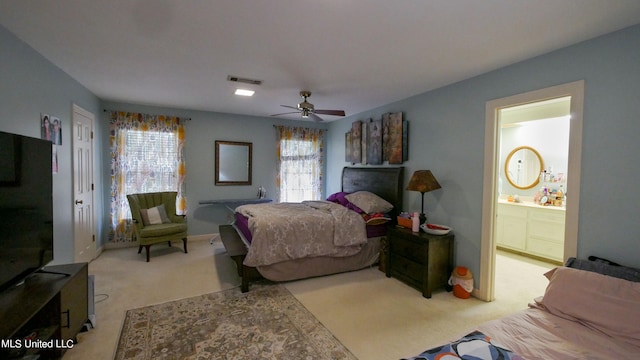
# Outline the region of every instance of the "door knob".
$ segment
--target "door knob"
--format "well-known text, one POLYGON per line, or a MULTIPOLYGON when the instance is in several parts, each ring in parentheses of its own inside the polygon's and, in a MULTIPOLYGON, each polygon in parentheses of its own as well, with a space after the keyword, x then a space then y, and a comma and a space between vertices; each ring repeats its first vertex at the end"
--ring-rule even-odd
POLYGON ((75 203, 76 205, 81 204, 83 204, 83 201, 81 200, 76 200, 75 203))

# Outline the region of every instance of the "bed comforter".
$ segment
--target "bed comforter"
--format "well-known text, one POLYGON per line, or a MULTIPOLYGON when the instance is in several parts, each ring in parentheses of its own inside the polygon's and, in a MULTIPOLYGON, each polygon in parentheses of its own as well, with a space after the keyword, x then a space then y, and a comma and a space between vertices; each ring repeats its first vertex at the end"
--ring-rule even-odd
POLYGON ((520 355, 525 359, 599 360, 611 359, 640 359, 640 349, 628 343, 623 340, 592 329, 580 322, 568 320, 552 314, 543 308, 530 308, 503 318, 485 323, 478 327, 479 331, 489 335, 493 341, 520 355))
MULTIPOLYGON (((530 360, 539 360, 557 359, 577 360, 640 359, 640 282, 627 280, 594 272, 566 267, 559 267, 545 274, 550 280, 543 297, 537 298, 530 308, 502 318, 485 323, 476 328, 479 336, 489 339, 482 350, 482 355, 473 354, 475 359, 496 359, 495 354, 504 358, 518 356, 530 360), (501 355, 500 350, 506 350, 509 354, 501 355)), ((411 359, 429 359, 433 357, 448 355, 451 359, 464 357, 459 353, 451 353, 451 349, 458 348, 458 344, 462 342, 465 353, 469 353, 469 340, 464 338, 450 344, 430 349, 411 359)), ((474 344, 483 344, 475 338, 474 344)), ((631 272, 638 274, 634 268, 631 272)))
POLYGON ((361 215, 341 205, 326 201, 305 201, 301 203, 288 203, 245 205, 235 208, 237 212, 247 217, 250 230, 252 234, 252 241, 244 261, 245 265, 254 267, 268 265, 299 258, 323 256, 340 257, 350 256, 358 253, 367 241, 365 222, 361 215))

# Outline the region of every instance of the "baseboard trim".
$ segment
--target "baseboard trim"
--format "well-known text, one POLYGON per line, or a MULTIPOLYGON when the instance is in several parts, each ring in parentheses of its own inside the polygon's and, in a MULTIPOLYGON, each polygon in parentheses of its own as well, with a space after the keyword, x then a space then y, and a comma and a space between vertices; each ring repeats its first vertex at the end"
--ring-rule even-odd
POLYGON ((219 238, 219 234, 217 233, 214 233, 210 234, 194 235, 188 236, 188 241, 211 241, 216 238, 219 238))

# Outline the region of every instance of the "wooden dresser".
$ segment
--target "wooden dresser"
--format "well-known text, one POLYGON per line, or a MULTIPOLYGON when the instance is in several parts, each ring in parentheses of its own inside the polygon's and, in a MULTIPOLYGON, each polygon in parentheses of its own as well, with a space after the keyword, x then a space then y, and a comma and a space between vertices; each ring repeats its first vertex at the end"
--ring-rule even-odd
POLYGON ((88 318, 88 263, 76 263, 44 267, 43 271, 37 272, 28 277, 22 285, 15 286, 0 293, 0 338, 4 342, 0 350, 0 358, 4 359, 21 358, 60 358, 67 349, 71 348, 76 341, 76 335, 80 332, 88 318), (29 348, 27 339, 31 339, 35 342, 40 341, 48 346, 40 348, 36 347, 29 348))
POLYGON ((453 269, 454 237, 452 233, 445 235, 430 235, 423 232, 415 233, 408 229, 401 227, 395 226, 389 228, 387 232, 387 244, 383 247, 387 253, 382 257, 386 261, 385 268, 386 276, 396 278, 420 290, 425 298, 430 298, 433 290, 445 287, 453 269))

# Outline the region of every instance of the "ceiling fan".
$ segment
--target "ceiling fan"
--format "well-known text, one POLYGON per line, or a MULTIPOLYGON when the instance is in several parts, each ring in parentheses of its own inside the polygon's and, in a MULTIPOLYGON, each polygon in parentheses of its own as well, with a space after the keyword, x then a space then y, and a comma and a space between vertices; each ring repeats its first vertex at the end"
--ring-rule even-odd
POLYGON ((310 118, 317 122, 325 121, 316 114, 328 115, 337 116, 345 116, 345 112, 342 110, 316 110, 313 105, 307 101, 307 98, 311 96, 311 91, 300 91, 300 96, 304 99, 301 103, 297 104, 297 107, 285 105, 280 105, 283 107, 289 108, 297 110, 297 111, 270 115, 273 116, 277 116, 284 115, 288 114, 301 113, 303 118, 310 118))

